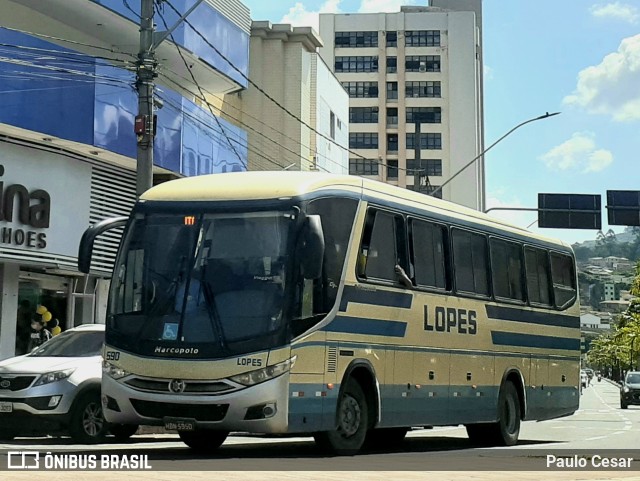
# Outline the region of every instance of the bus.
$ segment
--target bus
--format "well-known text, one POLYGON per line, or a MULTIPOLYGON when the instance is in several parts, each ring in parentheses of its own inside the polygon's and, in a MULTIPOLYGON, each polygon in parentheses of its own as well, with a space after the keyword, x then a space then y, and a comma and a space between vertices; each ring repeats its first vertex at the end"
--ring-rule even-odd
POLYGON ((89 228, 81 239, 79 269, 89 273, 94 238, 112 228, 125 226, 113 271, 107 310, 101 401, 106 421, 113 423, 162 426, 178 431, 181 440, 198 452, 216 450, 231 432, 288 433, 313 436, 319 445, 338 454, 353 454, 369 443, 397 443, 413 428, 464 424, 471 442, 487 445, 515 445, 523 420, 546 420, 574 414, 579 404, 580 331, 575 259, 569 244, 552 240, 459 205, 361 177, 310 172, 240 172, 184 178, 157 185, 142 195, 128 218, 107 219, 89 228))

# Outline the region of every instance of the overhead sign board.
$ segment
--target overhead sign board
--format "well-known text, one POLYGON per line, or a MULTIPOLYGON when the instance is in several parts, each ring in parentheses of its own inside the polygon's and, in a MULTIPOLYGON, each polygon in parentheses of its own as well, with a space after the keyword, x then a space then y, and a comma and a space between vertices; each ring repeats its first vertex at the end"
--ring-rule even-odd
POLYGON ((619 191, 607 190, 607 201, 608 225, 640 226, 640 191, 619 191))
POLYGON ((588 194, 574 194, 538 193, 538 227, 549 228, 580 229, 591 229, 600 230, 602 225, 601 216, 601 196, 588 194))

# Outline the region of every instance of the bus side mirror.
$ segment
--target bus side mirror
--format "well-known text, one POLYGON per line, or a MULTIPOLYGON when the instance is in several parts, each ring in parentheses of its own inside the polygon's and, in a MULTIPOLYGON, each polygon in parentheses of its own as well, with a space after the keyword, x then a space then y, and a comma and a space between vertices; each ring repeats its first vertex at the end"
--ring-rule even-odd
POLYGON ((78 268, 80 272, 89 273, 91 264, 92 253, 95 240, 97 236, 107 231, 115 228, 124 226, 129 218, 127 217, 116 217, 103 220, 89 227, 83 234, 80 242, 78 254, 78 268))
POLYGON ((322 271, 325 247, 324 238, 321 219, 319 215, 308 215, 304 220, 302 231, 300 249, 300 261, 302 269, 302 273, 305 279, 316 279, 321 277, 322 271))

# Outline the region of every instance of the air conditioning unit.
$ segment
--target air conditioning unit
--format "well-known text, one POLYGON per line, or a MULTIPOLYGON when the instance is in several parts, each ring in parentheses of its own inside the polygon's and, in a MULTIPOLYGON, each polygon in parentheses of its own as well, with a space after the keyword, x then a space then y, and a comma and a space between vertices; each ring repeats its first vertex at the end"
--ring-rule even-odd
POLYGON ((427 68, 426 67, 426 63, 424 62, 420 62, 419 69, 417 69, 421 72, 426 72, 427 68))

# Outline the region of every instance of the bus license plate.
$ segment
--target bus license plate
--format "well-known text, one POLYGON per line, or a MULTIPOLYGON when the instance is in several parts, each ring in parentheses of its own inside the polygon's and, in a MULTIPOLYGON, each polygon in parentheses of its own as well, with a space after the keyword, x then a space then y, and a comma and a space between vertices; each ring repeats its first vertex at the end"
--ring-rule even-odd
POLYGON ((5 413, 11 413, 13 410, 13 404, 10 402, 0 402, 0 412, 5 413))
POLYGON ((196 428, 196 423, 195 419, 173 418, 164 418, 164 425, 165 429, 169 430, 188 431, 194 431, 196 428))

